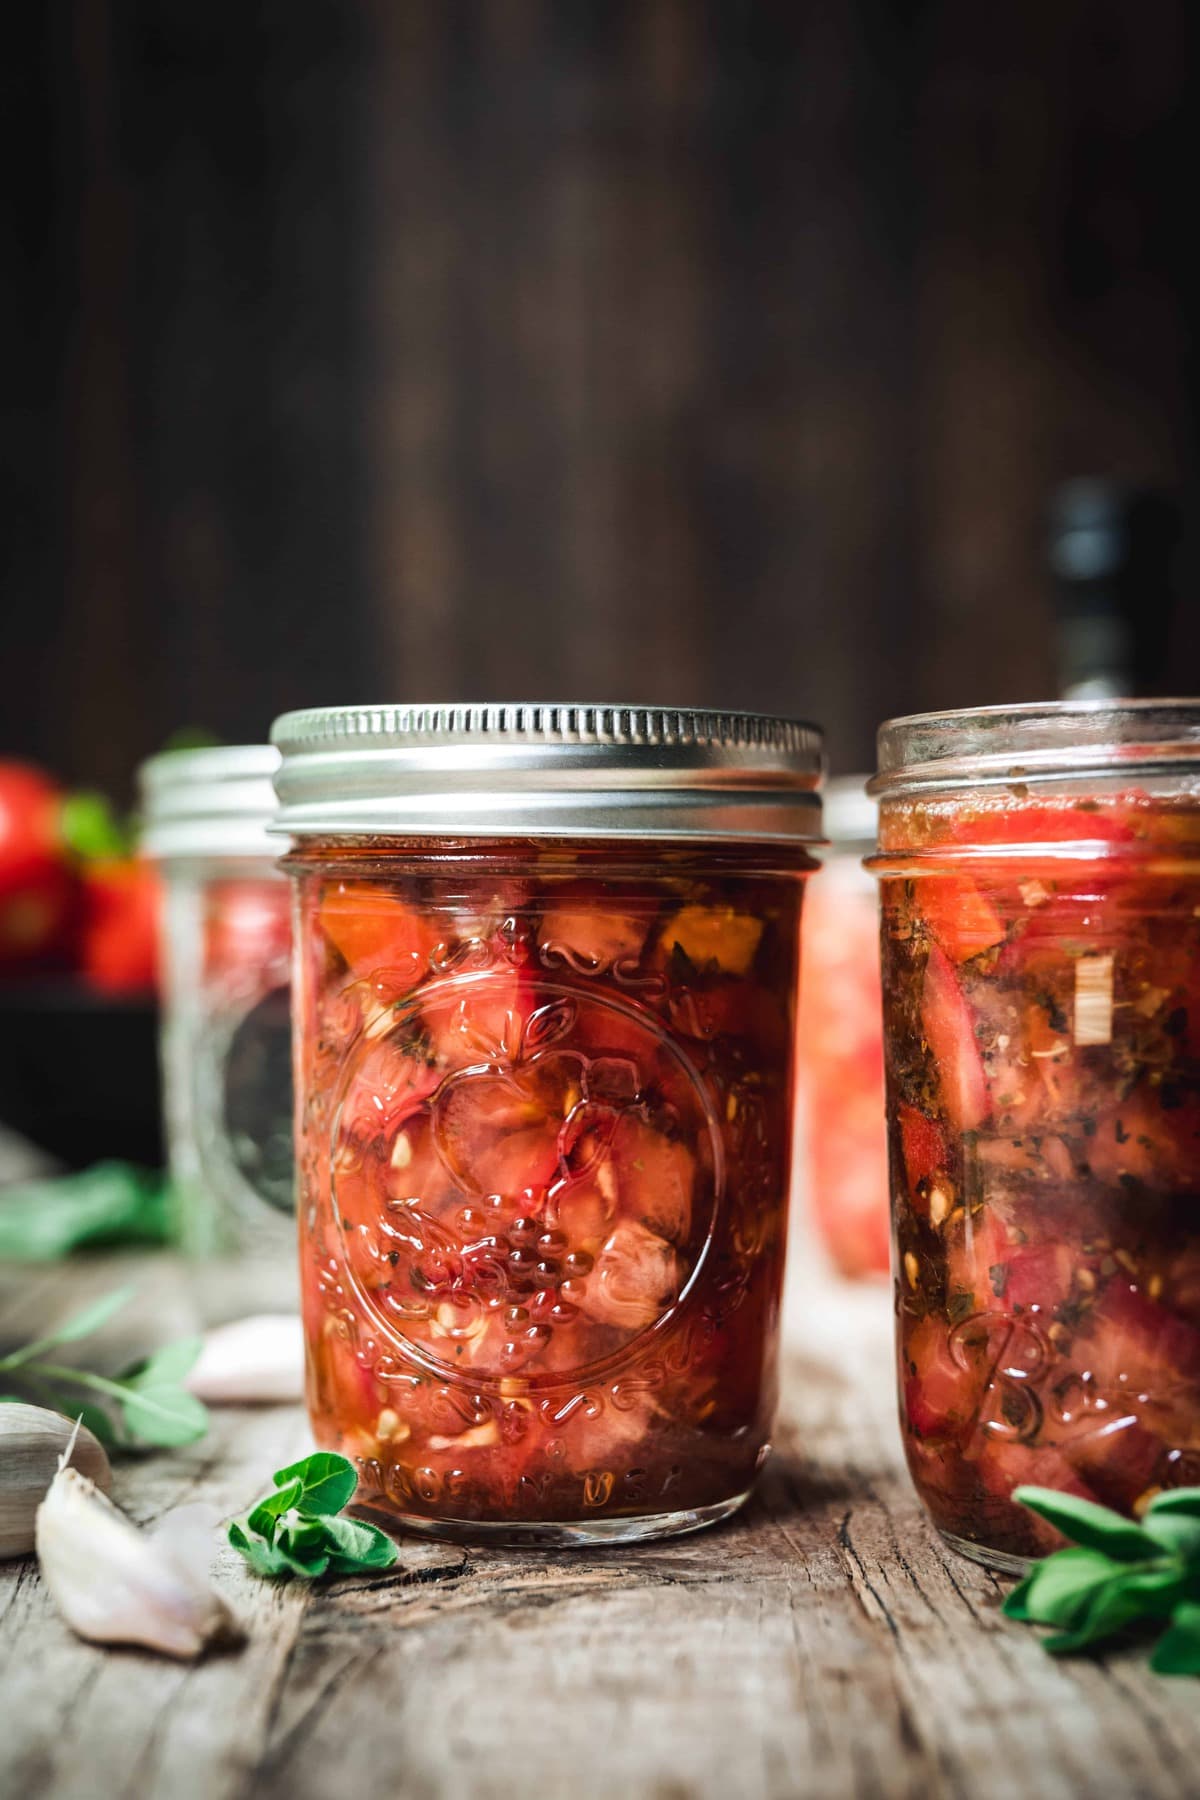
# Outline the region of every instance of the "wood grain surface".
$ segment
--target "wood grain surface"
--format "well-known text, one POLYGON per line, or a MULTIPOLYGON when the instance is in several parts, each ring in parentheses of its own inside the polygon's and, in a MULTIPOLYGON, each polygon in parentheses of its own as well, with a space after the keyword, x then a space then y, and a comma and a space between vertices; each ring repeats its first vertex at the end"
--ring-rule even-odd
MULTIPOLYGON (((1151 1677, 1133 1649, 1092 1662, 1052 1663, 1031 1631, 1001 1618, 1002 1583, 944 1550, 925 1522, 902 1469, 893 1409, 889 1303, 884 1291, 793 1284, 783 1417, 776 1452, 743 1516, 711 1533, 637 1549, 558 1553, 464 1549, 405 1540, 396 1571, 309 1588, 258 1582, 223 1548, 214 1575, 247 1625, 245 1648, 185 1668, 136 1652, 106 1652, 74 1640, 53 1610, 30 1560, 0 1564, 0 1789, 11 1800, 309 1800, 386 1791, 419 1800, 602 1796, 767 1800, 785 1796, 1164 1797, 1198 1792, 1200 1717, 1195 1683, 1151 1677)), ((190 1449, 122 1466, 116 1493, 140 1521, 200 1498, 223 1517, 245 1506, 271 1469, 303 1452, 308 1434, 298 1408, 221 1410, 207 1439, 190 1449)), ((31 1281, 28 1275, 0 1281, 6 1332, 14 1298, 44 1314, 65 1301, 61 1276, 31 1281)), ((170 1264, 149 1264, 154 1330, 166 1329, 182 1304, 170 1264)))

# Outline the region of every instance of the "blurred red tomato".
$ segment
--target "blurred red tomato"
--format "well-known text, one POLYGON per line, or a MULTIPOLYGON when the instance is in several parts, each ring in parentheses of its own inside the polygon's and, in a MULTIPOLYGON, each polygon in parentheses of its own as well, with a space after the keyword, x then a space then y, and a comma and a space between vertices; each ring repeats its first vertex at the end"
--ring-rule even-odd
POLYGON ((0 965, 52 961, 68 948, 75 888, 73 872, 61 829, 64 792, 54 781, 33 767, 17 762, 0 762, 0 965))
POLYGON ((97 990, 110 993, 142 992, 154 989, 157 980, 158 878, 152 867, 131 858, 90 863, 83 871, 83 899, 79 941, 79 967, 84 979, 97 990))

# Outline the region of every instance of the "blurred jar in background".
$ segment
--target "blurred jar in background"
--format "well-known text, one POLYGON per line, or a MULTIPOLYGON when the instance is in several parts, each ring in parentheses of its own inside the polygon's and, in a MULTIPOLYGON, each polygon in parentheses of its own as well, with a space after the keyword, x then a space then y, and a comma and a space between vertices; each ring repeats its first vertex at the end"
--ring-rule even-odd
POLYGON ((204 1306, 212 1314, 293 1301, 296 1292, 290 1019, 290 916, 288 884, 276 868, 277 847, 267 831, 276 807, 272 779, 279 753, 267 745, 250 745, 171 752, 152 758, 140 771, 144 821, 141 852, 159 866, 164 880, 162 1055, 169 1164, 179 1199, 183 1248, 198 1259, 223 1259, 204 1306))
POLYGON ((825 825, 831 846, 820 872, 811 879, 803 920, 802 983, 798 1024, 798 1058, 803 1182, 806 1205, 836 1266, 851 1278, 887 1274, 890 1262, 890 1242, 878 908, 877 886, 861 862, 876 846, 877 806, 864 790, 865 777, 850 776, 830 781, 825 793, 825 825))

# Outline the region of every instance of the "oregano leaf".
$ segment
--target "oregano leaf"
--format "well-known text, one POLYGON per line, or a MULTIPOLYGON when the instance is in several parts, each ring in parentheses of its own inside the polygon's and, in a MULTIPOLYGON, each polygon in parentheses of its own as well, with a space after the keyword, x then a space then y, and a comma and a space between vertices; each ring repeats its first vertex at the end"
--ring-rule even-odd
POLYGON ((1030 1486, 1020 1486, 1013 1491, 1013 1498, 1045 1519, 1074 1543, 1099 1550, 1121 1562, 1132 1562, 1151 1559, 1160 1554, 1160 1547, 1139 1525, 1120 1514, 1089 1500, 1054 1490, 1030 1486))
POLYGON ((1051 1654, 1064 1654, 1092 1646, 1114 1636, 1143 1617, 1168 1617, 1180 1597, 1187 1577, 1181 1565, 1159 1569, 1122 1567, 1114 1571, 1110 1580, 1092 1594, 1069 1630, 1045 1639, 1044 1647, 1051 1654))
POLYGON ((1170 1624, 1156 1645, 1150 1657, 1150 1667, 1157 1673, 1165 1675, 1200 1675, 1200 1602, 1185 1602, 1176 1606, 1171 1615, 1170 1624))
POLYGON ((1103 1552, 1079 1546, 1055 1553, 1037 1564, 1030 1573, 1006 1598, 1003 1607, 1006 1616, 1024 1621, 1059 1626, 1070 1625, 1093 1590, 1110 1578, 1114 1565, 1103 1552))
POLYGON ((333 1452, 319 1451, 277 1472, 273 1478, 277 1488, 297 1478, 301 1484, 301 1498, 296 1502, 305 1512, 322 1515, 338 1513, 351 1501, 357 1488, 357 1476, 353 1464, 345 1457, 333 1452))
POLYGON ((1175 1489, 1165 1490, 1156 1495, 1149 1504, 1146 1514, 1147 1519, 1153 1515, 1178 1513, 1189 1517, 1200 1518, 1200 1487, 1186 1487, 1175 1489))
POLYGON ((230 1522, 228 1539, 258 1574, 274 1577, 293 1575, 306 1579, 389 1567, 399 1558, 396 1544, 378 1527, 345 1517, 340 1510, 353 1496, 358 1483, 354 1467, 346 1458, 330 1452, 318 1452, 275 1473, 273 1490, 259 1499, 244 1518, 230 1522))
POLYGON ((336 1515, 324 1521, 329 1542, 335 1553, 331 1565, 339 1573, 349 1573, 361 1568, 385 1568, 393 1566, 399 1555, 398 1546, 383 1530, 369 1523, 336 1515))

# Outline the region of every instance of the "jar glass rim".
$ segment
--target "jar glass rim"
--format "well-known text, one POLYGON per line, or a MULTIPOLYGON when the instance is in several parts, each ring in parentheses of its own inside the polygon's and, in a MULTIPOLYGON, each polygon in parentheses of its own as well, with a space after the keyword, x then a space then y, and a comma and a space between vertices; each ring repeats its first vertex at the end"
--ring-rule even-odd
POLYGON ((1184 770, 1200 765, 1200 698, 1179 697, 1158 699, 1052 701, 951 710, 902 716, 886 721, 878 732, 878 772, 869 784, 869 792, 883 800, 913 792, 973 784, 1037 781, 1087 776, 1141 779, 1155 773, 1184 770))

